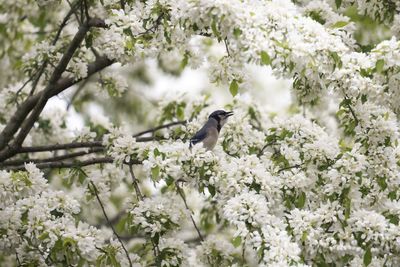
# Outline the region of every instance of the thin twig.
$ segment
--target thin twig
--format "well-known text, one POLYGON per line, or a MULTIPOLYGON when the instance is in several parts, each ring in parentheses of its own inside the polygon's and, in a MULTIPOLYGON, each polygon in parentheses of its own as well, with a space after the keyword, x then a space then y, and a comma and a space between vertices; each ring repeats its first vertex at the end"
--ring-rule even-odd
MULTIPOLYGON (((78 0, 75 4, 75 6, 71 6, 70 10, 64 18, 58 29, 58 30, 51 44, 54 46, 57 42, 60 36, 62 31, 67 24, 67 23, 74 11, 77 6, 78 0)), ((42 64, 38 71, 38 72, 35 73, 35 77, 32 84, 32 88, 30 92, 30 95, 33 95, 34 92, 40 79, 43 74, 46 67, 49 62, 49 61, 47 58, 42 64)), ((32 78, 33 80, 33 75, 32 78)))
POLYGON ((287 170, 301 167, 304 163, 300 164, 298 164, 291 166, 285 167, 278 170, 277 173, 281 173, 283 171, 287 170))
POLYGON ((187 210, 189 211, 191 220, 194 226, 201 241, 204 241, 204 239, 194 219, 192 215, 192 211, 191 210, 188 206, 183 192, 178 183, 179 182, 174 183, 176 184, 177 191, 180 196, 182 199, 187 210))
POLYGON ((79 86, 72 96, 70 100, 67 105, 67 111, 69 110, 77 96, 84 88, 87 83, 90 79, 85 79, 79 86))
POLYGON ((3 166, 10 166, 21 165, 25 163, 31 162, 36 164, 41 163, 59 161, 78 157, 91 154, 94 153, 103 152, 105 148, 101 147, 94 147, 96 148, 92 148, 87 151, 80 151, 59 156, 51 157, 52 158, 36 159, 23 159, 11 160, 0 163, 0 167, 3 166))
MULTIPOLYGON (((125 211, 120 211, 117 215, 110 219, 109 222, 113 224, 113 225, 117 223, 126 213, 125 211)), ((99 228, 106 223, 107 223, 107 221, 105 222, 101 222, 94 226, 97 228, 99 228)), ((121 235, 120 237, 123 239, 124 239, 121 235)))
MULTIPOLYGON (((132 163, 130 163, 129 166, 129 170, 132 178, 132 182, 139 202, 144 200, 144 197, 140 190, 139 186, 138 185, 138 181, 133 171, 132 163)), ((158 244, 156 244, 151 238, 152 248, 153 246, 153 251, 155 258, 156 264, 157 262, 157 258, 158 260, 160 252, 159 249, 158 244)))
POLYGON ((120 5, 122 10, 125 10, 125 1, 124 0, 120 0, 120 5))
POLYGON ((242 244, 242 261, 244 265, 245 260, 246 246, 245 245, 246 237, 242 244))
POLYGON ((230 50, 229 50, 227 37, 225 37, 224 42, 228 56, 230 57, 230 50))
POLYGON ((270 142, 272 143, 268 143, 263 146, 263 147, 257 155, 257 157, 259 157, 263 154, 265 149, 270 146, 276 144, 275 142, 270 142))
MULTIPOLYGON (((73 10, 73 14, 75 17, 79 25, 82 25, 82 21, 79 17, 77 13, 77 11, 76 9, 79 5, 77 4, 82 1, 79 0, 76 2, 77 6, 76 4, 76 8, 73 9, 72 9, 72 5, 73 6, 69 0, 66 0, 69 5, 71 9, 72 10, 73 10)), ((81 7, 82 7, 82 3, 80 6, 81 7)))
POLYGON ((84 3, 85 15, 87 20, 91 19, 90 18, 88 5, 87 0, 84 0, 83 3, 84 3))
POLYGON ((129 262, 129 266, 132 267, 132 263, 130 258, 129 253, 126 248, 118 234, 115 229, 111 222, 109 220, 108 216, 106 212, 103 204, 98 194, 98 191, 95 185, 91 180, 90 183, 92 185, 93 189, 93 191, 100 205, 103 212, 103 214, 113 232, 119 241, 126 255, 129 262))
POLYGON ((158 130, 171 127, 177 125, 185 125, 187 123, 186 119, 185 121, 181 121, 173 122, 166 124, 155 127, 138 133, 133 135, 133 137, 138 137, 145 134, 149 133, 153 133, 157 131, 158 130))
POLYGON ((154 34, 154 30, 158 28, 158 27, 161 23, 161 19, 163 18, 164 14, 165 13, 161 13, 158 17, 153 25, 149 28, 145 29, 145 31, 137 34, 140 35, 138 36, 148 34, 149 32, 153 32, 154 34))
POLYGON ((18 153, 25 153, 40 152, 49 151, 60 150, 78 148, 86 148, 99 147, 103 147, 103 145, 101 141, 90 141, 86 142, 76 142, 61 144, 46 145, 42 146, 22 147, 19 149, 18 153))
POLYGON ((23 85, 16 91, 16 101, 17 105, 19 105, 18 102, 18 97, 21 92, 30 81, 32 81, 33 77, 33 76, 30 77, 26 80, 28 81, 25 81, 23 85))
POLYGON ((22 266, 19 258, 18 253, 19 252, 15 251, 16 258, 18 266, 22 266))
POLYGON ((132 179, 132 183, 135 189, 137 195, 138 201, 140 201, 144 199, 142 194, 138 185, 138 182, 133 171, 133 169, 132 164, 129 164, 129 169, 132 179))
MULTIPOLYGON (((67 162, 61 161, 52 162, 40 163, 36 164, 36 167, 40 169, 50 169, 55 168, 59 169, 64 168, 68 168, 83 167, 91 165, 98 164, 113 163, 114 159, 111 157, 102 157, 100 158, 93 158, 88 160, 78 161, 71 161, 67 162)), ((8 166, 2 167, 2 169, 7 170, 17 171, 18 170, 25 170, 25 166, 23 165, 20 165, 16 166, 8 166)))
MULTIPOLYGON (((359 121, 355 113, 350 104, 345 105, 347 106, 351 113, 356 123, 357 126, 359 122, 359 121)), ((346 94, 345 95, 345 100, 350 100, 346 94)))

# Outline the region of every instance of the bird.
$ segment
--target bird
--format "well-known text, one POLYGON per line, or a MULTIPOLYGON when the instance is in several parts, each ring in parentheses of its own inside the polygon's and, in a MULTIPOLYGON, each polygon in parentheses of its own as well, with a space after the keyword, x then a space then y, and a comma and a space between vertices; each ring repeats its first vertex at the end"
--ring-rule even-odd
POLYGON ((190 140, 189 148, 192 148, 192 146, 202 142, 204 148, 207 150, 212 150, 215 146, 217 142, 220 131, 222 127, 227 121, 228 117, 233 115, 232 111, 227 112, 223 110, 216 110, 209 115, 208 120, 204 125, 190 140))

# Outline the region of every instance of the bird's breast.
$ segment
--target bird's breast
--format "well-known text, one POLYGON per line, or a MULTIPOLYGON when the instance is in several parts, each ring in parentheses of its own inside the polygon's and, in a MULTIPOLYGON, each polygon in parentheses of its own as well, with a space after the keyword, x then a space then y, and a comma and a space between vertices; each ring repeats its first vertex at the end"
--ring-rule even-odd
POLYGON ((209 130, 207 135, 205 139, 203 141, 203 146, 208 150, 212 150, 215 146, 217 142, 218 138, 218 130, 216 129, 212 129, 210 130, 209 130))

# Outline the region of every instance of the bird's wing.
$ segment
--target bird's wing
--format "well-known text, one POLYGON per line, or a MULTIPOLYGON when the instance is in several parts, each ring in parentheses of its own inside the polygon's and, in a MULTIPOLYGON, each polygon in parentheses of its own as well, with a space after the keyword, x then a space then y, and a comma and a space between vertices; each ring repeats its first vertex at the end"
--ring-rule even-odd
POLYGON ((204 128, 204 127, 198 131, 190 140, 190 145, 194 145, 200 142, 206 138, 207 136, 207 132, 204 128))

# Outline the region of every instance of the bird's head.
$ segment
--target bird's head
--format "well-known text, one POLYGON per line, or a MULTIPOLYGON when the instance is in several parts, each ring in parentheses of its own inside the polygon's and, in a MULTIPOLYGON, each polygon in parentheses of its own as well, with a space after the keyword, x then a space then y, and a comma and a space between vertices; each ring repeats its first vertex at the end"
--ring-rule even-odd
POLYGON ((215 119, 221 127, 225 124, 228 118, 229 117, 233 115, 233 112, 227 112, 223 110, 216 110, 209 115, 209 119, 215 119))

